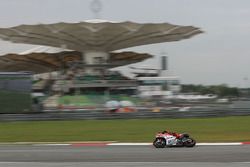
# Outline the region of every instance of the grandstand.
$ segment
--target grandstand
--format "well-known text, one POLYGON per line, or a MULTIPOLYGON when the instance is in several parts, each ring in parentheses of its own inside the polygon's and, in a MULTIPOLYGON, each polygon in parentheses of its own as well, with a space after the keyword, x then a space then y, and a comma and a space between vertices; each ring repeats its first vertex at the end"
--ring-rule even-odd
POLYGON ((146 23, 124 22, 114 22, 103 20, 89 20, 84 22, 74 23, 63 23, 63 22, 51 24, 23 25, 7 28, 0 28, 0 38, 11 42, 41 45, 45 45, 52 49, 37 50, 33 49, 28 52, 20 54, 9 54, 0 56, 0 71, 31 71, 35 74, 57 72, 56 78, 50 75, 44 80, 40 80, 33 85, 33 91, 45 93, 47 98, 43 103, 45 107, 59 107, 63 105, 84 106, 98 106, 105 101, 113 98, 118 99, 126 97, 135 94, 137 87, 137 81, 126 77, 117 72, 111 72, 109 69, 142 61, 153 56, 145 53, 125 52, 116 53, 115 51, 126 48, 137 46, 164 42, 177 41, 189 38, 195 35, 202 33, 201 29, 191 26, 183 26, 166 23, 146 23))
POLYGON ((88 93, 92 92, 102 94, 107 91, 113 92, 111 91, 122 90, 119 88, 125 88, 128 90, 136 90, 137 83, 136 80, 133 80, 125 77, 120 74, 120 73, 116 72, 115 74, 97 75, 88 75, 90 74, 84 75, 86 74, 80 75, 71 75, 75 73, 71 73, 68 75, 61 75, 63 78, 56 80, 52 87, 52 91, 57 92, 61 92, 64 94, 73 94, 78 91, 82 93, 88 93))

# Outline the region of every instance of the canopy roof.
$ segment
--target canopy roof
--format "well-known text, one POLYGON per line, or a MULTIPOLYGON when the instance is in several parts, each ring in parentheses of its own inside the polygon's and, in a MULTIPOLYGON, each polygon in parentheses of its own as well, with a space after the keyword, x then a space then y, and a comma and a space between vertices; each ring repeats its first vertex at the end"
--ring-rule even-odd
MULTIPOLYGON (((77 51, 71 51, 54 50, 50 48, 46 49, 47 48, 41 48, 37 50, 33 49, 19 54, 9 54, 0 56, 0 72, 6 71, 10 72, 23 71, 31 71, 35 73, 42 73, 55 71, 59 70, 63 68, 68 68, 69 62, 82 62, 82 53, 77 51), (39 52, 45 50, 48 52, 39 52), (57 53, 56 51, 61 51, 57 53)), ((110 68, 116 67, 133 63, 137 63, 153 56, 148 54, 143 53, 127 52, 119 52, 121 53, 110 52, 110 57, 106 65, 111 65, 110 68)))
POLYGON ((174 25, 167 23, 163 23, 155 24, 157 23, 144 24, 129 22, 111 22, 103 20, 92 20, 88 21, 75 23, 65 23, 63 22, 52 24, 22 25, 9 28, 0 28, 0 38, 4 40, 11 41, 17 43, 21 43, 42 45, 67 48, 68 49, 82 52, 87 51, 103 51, 108 52, 130 47, 148 44, 176 41, 192 37, 197 34, 202 33, 201 29, 191 26, 184 26, 174 25))

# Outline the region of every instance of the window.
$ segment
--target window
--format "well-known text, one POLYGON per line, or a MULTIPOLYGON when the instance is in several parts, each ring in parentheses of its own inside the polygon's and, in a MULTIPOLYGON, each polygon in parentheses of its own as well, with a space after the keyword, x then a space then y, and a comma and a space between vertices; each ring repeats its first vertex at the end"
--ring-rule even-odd
POLYGON ((94 57, 94 64, 101 64, 105 63, 105 61, 103 57, 94 57))

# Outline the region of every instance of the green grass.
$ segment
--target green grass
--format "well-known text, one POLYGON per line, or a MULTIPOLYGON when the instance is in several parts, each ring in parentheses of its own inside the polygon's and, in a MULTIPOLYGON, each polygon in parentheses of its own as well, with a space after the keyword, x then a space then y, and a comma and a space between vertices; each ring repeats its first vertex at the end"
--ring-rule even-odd
POLYGON ((242 117, 232 117, 197 119, 147 119, 115 120, 90 120, 68 121, 42 121, 20 122, 0 122, 0 142, 47 142, 82 141, 109 141, 132 142, 152 142, 153 139, 156 132, 167 129, 172 131, 181 132, 187 132, 199 142, 222 142, 245 141, 250 141, 250 116, 246 116, 242 117))

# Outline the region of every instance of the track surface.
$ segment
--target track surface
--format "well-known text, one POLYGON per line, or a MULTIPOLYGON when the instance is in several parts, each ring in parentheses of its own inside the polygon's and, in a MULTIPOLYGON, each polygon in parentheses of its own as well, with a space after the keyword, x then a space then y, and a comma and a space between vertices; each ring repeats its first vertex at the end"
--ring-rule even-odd
POLYGON ((171 148, 157 149, 152 146, 111 146, 95 147, 57 146, 19 146, 16 145, 12 146, 0 146, 0 166, 20 166, 18 167, 27 166, 80 166, 123 166, 125 167, 130 166, 184 166, 219 166, 250 166, 250 145, 234 146, 197 146, 193 148, 171 148))

